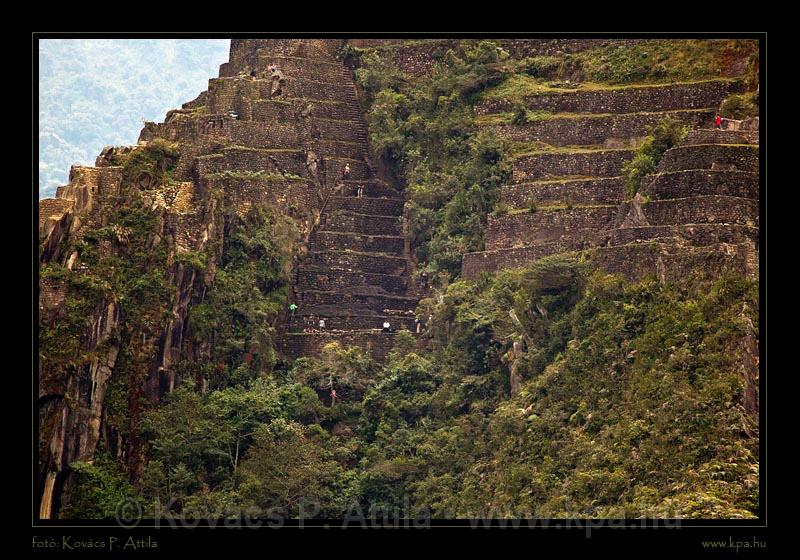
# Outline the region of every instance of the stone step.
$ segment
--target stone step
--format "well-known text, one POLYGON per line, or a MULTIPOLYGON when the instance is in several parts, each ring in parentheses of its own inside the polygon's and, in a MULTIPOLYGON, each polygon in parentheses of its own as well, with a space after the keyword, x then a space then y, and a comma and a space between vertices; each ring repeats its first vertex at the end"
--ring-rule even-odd
MULTIPOLYGON (((342 85, 347 83, 347 81, 352 80, 352 76, 347 75, 339 68, 333 66, 321 67, 309 67, 302 64, 293 64, 291 67, 279 68, 285 78, 284 85, 294 81, 308 81, 333 85, 342 85)), ((259 78, 271 80, 272 78, 270 72, 266 70, 259 75, 259 78)))
POLYGON ((759 131, 733 130, 724 130, 723 129, 698 129, 690 131, 682 143, 686 145, 699 144, 759 144, 759 131))
POLYGON ((394 346, 396 333, 387 333, 370 331, 355 331, 348 333, 327 333, 323 334, 285 333, 280 340, 280 352, 289 359, 294 359, 305 356, 316 356, 320 355, 322 347, 329 343, 336 342, 346 347, 355 346, 363 348, 374 359, 380 361, 384 360, 389 352, 394 346))
POLYGON ((747 171, 757 173, 759 168, 759 149, 757 145, 698 144, 675 146, 665 153, 659 164, 658 171, 662 172, 673 171, 681 171, 695 169, 717 169, 747 171))
POLYGON ((289 321, 290 332, 304 332, 307 328, 322 332, 341 331, 356 331, 382 330, 384 321, 390 322, 390 330, 399 330, 404 329, 414 333, 416 329, 415 317, 409 316, 371 315, 321 315, 304 313, 303 315, 297 315, 289 321), (325 318, 325 326, 324 331, 320 331, 319 324, 319 318, 325 318))
POLYGON ((239 206, 243 208, 254 205, 276 205, 293 215, 300 215, 307 209, 318 205, 318 188, 310 179, 288 179, 278 175, 236 174, 235 172, 228 174, 224 173, 201 176, 203 188, 220 188, 225 192, 226 202, 229 206, 239 206))
MULTIPOLYGON (((545 111, 553 113, 630 113, 646 111, 670 111, 684 109, 716 108, 736 87, 735 82, 728 80, 710 80, 712 81, 615 87, 592 90, 577 89, 569 92, 564 91, 552 92, 543 86, 541 93, 524 97, 521 104, 533 111, 545 111)), ((490 114, 514 111, 515 107, 514 101, 509 99, 485 99, 477 104, 475 108, 476 114, 490 114)))
POLYGON ((369 235, 402 236, 402 219, 397 216, 383 216, 362 214, 341 210, 324 214, 320 231, 345 232, 350 232, 369 235))
POLYGON ((678 198, 652 201, 641 204, 641 209, 647 224, 635 224, 639 225, 672 225, 710 223, 733 224, 758 227, 759 219, 759 200, 727 196, 711 195, 704 195, 685 198, 678 198))
POLYGON ((595 207, 576 207, 569 209, 538 210, 532 214, 527 212, 500 216, 489 216, 486 246, 487 250, 511 248, 515 245, 529 245, 572 240, 576 241, 591 238, 597 231, 609 228, 618 212, 617 206, 599 206, 595 207))
POLYGON ((252 121, 270 121, 291 120, 299 118, 299 113, 311 105, 309 118, 324 118, 340 120, 361 120, 363 117, 360 110, 354 110, 350 105, 343 102, 328 102, 311 99, 292 99, 281 96, 275 99, 260 99, 252 101, 252 121))
MULTIPOLYGON (((248 148, 265 149, 293 149, 303 144, 305 139, 301 134, 301 130, 293 123, 282 124, 253 121, 242 121, 232 120, 227 129, 227 136, 234 145, 248 148)), ((341 158, 362 161, 366 153, 366 146, 365 142, 343 141, 324 136, 315 143, 316 152, 324 158, 341 158)))
POLYGON ((315 251, 336 250, 349 250, 367 253, 377 253, 402 255, 404 248, 404 236, 362 235, 343 232, 319 231, 314 234, 311 241, 315 251))
POLYGON ((559 38, 555 39, 545 38, 506 39, 498 38, 497 43, 514 58, 525 58, 537 56, 562 56, 566 53, 569 54, 597 48, 608 47, 631 46, 652 39, 625 39, 591 38, 581 37, 579 38, 559 38))
POLYGON ((299 293, 299 304, 302 309, 314 307, 320 310, 318 314, 324 314, 323 308, 338 309, 343 307, 358 312, 353 314, 391 313, 393 311, 413 311, 417 304, 418 299, 402 296, 371 293, 351 293, 331 291, 308 290, 299 293))
POLYGON ((402 199, 394 198, 372 197, 370 191, 370 184, 364 185, 364 196, 360 197, 352 196, 337 196, 330 199, 328 208, 330 211, 341 210, 347 210, 363 214, 380 215, 389 216, 387 215, 400 216, 403 212, 404 202, 402 199))
POLYGON ((266 70, 270 64, 275 64, 284 75, 287 80, 291 79, 296 76, 307 73, 311 75, 317 75, 339 79, 352 80, 352 74, 341 62, 335 61, 329 61, 317 58, 312 58, 285 56, 277 56, 272 53, 262 51, 258 55, 258 67, 266 70))
POLYGON ((681 226, 668 226, 618 229, 607 232, 606 246, 593 248, 592 244, 573 244, 551 243, 519 248, 503 249, 465 254, 462 261, 462 278, 472 279, 484 272, 492 273, 504 269, 522 268, 536 260, 553 254, 581 251, 588 257, 588 262, 611 273, 620 274, 633 281, 649 276, 661 277, 668 281, 683 280, 699 273, 706 278, 726 272, 758 277, 758 229, 739 226, 699 224, 689 224, 681 226))
POLYGON ((306 80, 288 80, 282 85, 280 94, 276 96, 271 96, 272 86, 272 81, 268 79, 237 78, 218 78, 210 80, 206 103, 209 114, 224 114, 230 110, 234 110, 244 115, 251 115, 253 111, 253 106, 260 101, 269 100, 277 102, 287 100, 304 99, 313 103, 335 102, 348 105, 356 100, 356 93, 352 84, 337 84, 306 80))
POLYGON ((307 263, 324 268, 340 270, 351 272, 365 272, 378 274, 401 275, 405 273, 407 268, 407 263, 406 259, 398 256, 383 254, 355 252, 355 251, 341 250, 337 251, 325 251, 319 252, 315 251, 310 253, 307 263))
POLYGON ((757 199, 759 195, 759 177, 757 173, 746 171, 733 171, 701 169, 666 172, 655 175, 652 180, 640 189, 641 193, 654 199, 682 198, 701 195, 721 195, 757 199))
POLYGON ((332 140, 346 140, 356 142, 365 143, 368 138, 367 132, 364 124, 359 120, 340 120, 317 118, 312 120, 322 138, 332 140))
POLYGON ((621 202, 625 196, 625 189, 623 177, 603 177, 601 178, 573 179, 554 181, 523 183, 501 187, 501 201, 512 208, 527 208, 532 204, 543 206, 569 203, 578 204, 611 204, 621 202))
POLYGON ((758 228, 747 226, 731 224, 704 224, 688 224, 660 226, 644 226, 613 229, 603 233, 598 245, 605 246, 615 246, 633 243, 666 242, 682 243, 694 246, 707 246, 721 243, 736 244, 747 242, 758 244, 759 234, 758 228))
POLYGON ((299 287, 310 287, 325 291, 334 291, 368 293, 374 292, 390 295, 395 295, 404 293, 407 287, 407 278, 401 275, 379 274, 367 272, 352 272, 317 266, 301 265, 298 271, 297 280, 299 287))
POLYGON ((346 197, 352 197, 356 196, 358 186, 365 186, 364 193, 370 197, 381 198, 396 199, 403 200, 402 194, 384 182, 378 179, 360 180, 350 179, 343 181, 344 187, 342 194, 346 197))
MULTIPOLYGON (((226 148, 215 154, 196 157, 197 174, 203 176, 227 171, 248 172, 283 173, 307 178, 306 157, 303 151, 298 149, 273 149, 251 148, 234 146, 226 148)), ((324 160, 329 183, 340 177, 345 165, 349 164, 351 169, 350 180, 363 181, 372 178, 372 173, 364 161, 355 160, 338 157, 329 157, 324 160)))
MULTIPOLYGON (((273 150, 296 150, 302 145, 313 143, 319 154, 324 157, 344 158, 362 161, 367 153, 368 143, 356 133, 342 128, 329 130, 325 133, 316 134, 313 129, 314 123, 321 120, 308 121, 309 127, 304 128, 296 124, 294 115, 281 122, 250 120, 238 120, 222 115, 208 115, 195 122, 189 122, 190 126, 183 126, 187 123, 149 124, 148 135, 141 138, 161 137, 171 140, 195 141, 201 138, 213 139, 219 142, 247 148, 273 150)), ((291 112, 291 108, 286 108, 286 112, 291 112)))
POLYGON ((268 149, 229 147, 216 153, 197 157, 195 161, 197 174, 202 177, 208 175, 223 173, 227 171, 243 173, 250 172, 255 173, 260 172, 272 174, 277 173, 291 174, 300 177, 307 177, 304 154, 299 149, 268 149))
POLYGON ((323 158, 341 158, 359 161, 363 161, 367 151, 368 145, 363 142, 344 141, 329 139, 321 139, 316 142, 315 147, 319 150, 320 154, 323 158))
MULTIPOLYGON (((282 92, 277 98, 284 96, 294 98, 300 97, 314 100, 346 102, 354 98, 355 94, 352 85, 344 84, 336 84, 307 80, 288 80, 281 86, 282 92)), ((258 95, 251 99, 269 99, 271 90, 271 81, 267 80, 260 80, 263 82, 260 86, 258 95)))
POLYGON ((550 178, 577 176, 582 177, 611 177, 620 176, 624 163, 633 157, 633 150, 570 150, 568 151, 547 151, 521 156, 513 160, 513 180, 518 183, 543 180, 550 178))
POLYGON ((664 112, 648 112, 625 114, 599 115, 573 115, 561 117, 557 114, 545 119, 532 121, 522 125, 508 124, 500 124, 493 127, 498 137, 512 141, 540 141, 555 146, 588 145, 605 145, 609 147, 617 145, 631 145, 631 139, 645 138, 652 128, 666 119, 675 120, 692 127, 713 123, 714 111, 706 109, 664 112))
POLYGON ((329 184, 333 181, 342 182, 347 186, 349 182, 353 181, 360 184, 370 180, 374 178, 371 170, 364 160, 354 160, 337 157, 335 158, 328 158, 324 161, 329 184), (346 164, 350 165, 351 171, 347 181, 340 181, 346 164))

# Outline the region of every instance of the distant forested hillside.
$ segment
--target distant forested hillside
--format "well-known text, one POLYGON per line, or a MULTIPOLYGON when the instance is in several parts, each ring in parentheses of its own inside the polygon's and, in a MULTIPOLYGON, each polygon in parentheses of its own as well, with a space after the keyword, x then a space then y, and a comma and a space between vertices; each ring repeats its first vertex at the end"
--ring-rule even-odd
POLYGON ((64 39, 60 40, 41 40, 39 46, 39 198, 53 195, 57 186, 66 183, 70 165, 77 163, 91 164, 104 145, 135 143, 144 120, 162 120, 165 112, 194 97, 206 88, 208 78, 216 75, 219 64, 226 60, 229 40, 64 39))

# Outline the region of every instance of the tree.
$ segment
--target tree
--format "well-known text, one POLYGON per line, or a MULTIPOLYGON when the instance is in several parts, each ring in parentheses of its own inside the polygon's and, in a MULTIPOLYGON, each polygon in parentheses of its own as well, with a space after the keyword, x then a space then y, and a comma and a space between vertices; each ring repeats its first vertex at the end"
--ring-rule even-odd
POLYGON ((257 430, 255 440, 240 468, 239 475, 241 481, 239 491, 245 506, 254 505, 264 512, 275 511, 288 515, 297 516, 301 514, 301 504, 311 503, 316 510, 331 499, 331 486, 340 469, 337 463, 328 459, 328 453, 310 437, 308 429, 297 423, 281 419, 277 419, 257 430))
POLYGON ((211 393, 209 399, 209 406, 214 416, 220 420, 220 429, 224 431, 227 448, 227 453, 232 471, 236 471, 241 455, 252 439, 253 434, 257 427, 280 415, 281 409, 278 397, 276 384, 270 380, 257 380, 253 389, 247 390, 237 387, 211 393))

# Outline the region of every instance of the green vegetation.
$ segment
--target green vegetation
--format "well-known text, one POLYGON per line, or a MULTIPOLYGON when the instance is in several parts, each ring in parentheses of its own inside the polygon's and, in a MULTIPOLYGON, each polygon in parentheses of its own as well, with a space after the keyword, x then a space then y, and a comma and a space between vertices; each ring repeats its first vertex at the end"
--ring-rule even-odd
POLYGON ((720 113, 722 117, 740 120, 758 116, 759 114, 759 95, 755 92, 749 92, 744 94, 734 94, 725 99, 720 106, 720 113))
MULTIPOLYGON (((116 154, 114 163, 123 167, 121 188, 118 194, 98 194, 97 226, 84 228, 79 239, 68 238, 64 242, 64 254, 78 253, 81 260, 73 272, 55 264, 42 266, 42 276, 59 282, 67 290, 62 311, 51 320, 44 314, 40 320, 39 335, 42 383, 56 394, 63 390, 70 375, 87 375, 93 359, 106 359, 113 346, 116 360, 103 413, 108 432, 128 435, 135 432, 142 405, 141 386, 148 373, 153 356, 153 343, 162 336, 175 291, 169 280, 171 271, 170 252, 166 239, 157 234, 160 215, 134 194, 142 185, 142 176, 148 177, 147 186, 170 183, 178 153, 176 145, 157 140, 124 154, 116 154), (106 308, 114 303, 118 323, 106 314, 106 308), (103 329, 110 329, 106 341, 97 338, 103 329), (102 316, 102 330, 91 321, 102 316)), ((110 489, 98 488, 99 493, 122 491, 112 480, 117 472, 108 458, 93 465, 75 465, 76 480, 85 485, 109 485, 110 489)), ((68 507, 65 516, 71 511, 99 517, 105 516, 112 498, 93 495, 68 507)))
POLYGON ((607 46, 562 56, 545 56, 530 58, 522 62, 519 69, 540 80, 569 80, 573 82, 587 82, 611 84, 624 84, 638 82, 658 82, 689 81, 730 76, 726 73, 736 59, 746 61, 757 54, 757 42, 752 40, 693 40, 659 40, 607 46))
MULTIPOLYGON (((522 104, 526 96, 542 92, 565 93, 580 90, 619 88, 627 84, 662 83, 726 78, 733 61, 751 62, 757 55, 757 43, 749 40, 661 40, 616 44, 572 54, 512 60, 496 44, 489 41, 448 44, 428 75, 414 78, 401 74, 383 49, 349 49, 367 113, 372 146, 388 168, 408 184, 411 245, 420 267, 435 281, 450 281, 458 275, 463 252, 483 250, 486 226, 484 217, 497 203, 499 185, 510 178, 506 155, 517 155, 513 145, 506 146, 477 125, 526 122, 551 118, 551 113, 527 111, 522 104), (471 108, 479 98, 507 98, 519 104, 511 113, 475 117, 471 108)), ((657 141, 644 149, 630 172, 629 191, 636 192, 640 178, 652 169, 662 148, 657 141)), ((530 144, 517 152, 528 153, 530 144)))
POLYGON ((655 173, 662 156, 667 150, 681 142, 688 132, 687 128, 678 121, 667 119, 655 126, 640 146, 636 149, 634 157, 624 165, 623 171, 627 197, 631 199, 635 196, 647 176, 655 173))
MULTIPOLYGON (((80 273, 52 263, 41 267, 41 279, 66 286, 66 301, 55 320, 39 324, 43 383, 57 385, 108 347, 92 348, 89 319, 108 301, 118 304, 120 321, 109 343, 121 347, 103 409, 105 429, 126 439, 125 459, 141 467, 133 485, 127 476, 135 470, 100 448, 91 462, 71 464, 75 489, 62 517, 111 518, 122 497, 140 499, 147 516, 234 517, 255 507, 263 515, 340 517, 355 513, 409 516, 426 513, 438 518, 493 516, 748 518, 759 514, 758 418, 744 408, 746 336, 758 328, 758 283, 737 277, 702 278, 702 271, 683 285, 662 285, 653 278, 631 284, 588 267, 582 254, 559 255, 469 281, 459 279, 462 254, 484 249, 487 216, 581 207, 567 197, 560 205, 511 209, 500 198, 500 186, 511 182, 510 160, 542 151, 582 152, 599 146, 552 147, 542 143, 503 143, 480 124, 552 118, 517 104, 511 113, 475 118, 472 105, 481 98, 506 97, 519 101, 534 91, 563 92, 639 82, 706 79, 723 75, 731 60, 752 60, 753 45, 747 41, 689 41, 611 46, 570 55, 513 61, 491 40, 443 44, 430 75, 411 79, 390 63, 393 48, 357 49, 346 45, 338 56, 356 69, 376 157, 407 191, 410 243, 419 267, 432 281, 435 297, 423 300, 416 312, 426 328, 419 338, 401 330, 385 363, 375 363, 363 349, 329 344, 316 356, 285 364, 275 351, 277 329, 287 305, 299 239, 297 224, 274 208, 253 208, 243 217, 226 208, 223 188, 210 189, 218 201, 214 237, 202 251, 175 250, 163 236, 163 217, 133 197, 141 184, 170 184, 179 147, 158 139, 117 159, 124 171, 121 195, 99 199, 101 221, 65 243, 65 253, 79 252, 80 273), (141 382, 153 372, 153 357, 175 303, 177 264, 194 273, 195 285, 179 359, 169 366, 177 385, 156 406, 149 405, 141 382)), ((632 198, 668 148, 681 141, 687 130, 676 121, 656 125, 624 170, 628 195, 632 198)), ((721 111, 740 115, 758 105, 751 93, 726 100, 721 111)), ((300 179, 272 173, 228 171, 205 179, 300 179)))
POLYGON ((94 461, 90 463, 79 462, 71 464, 71 468, 75 475, 74 482, 76 486, 75 491, 70 494, 72 501, 64 505, 62 516, 66 518, 89 519, 114 519, 117 515, 117 507, 124 500, 136 500, 140 498, 128 480, 124 470, 112 457, 102 452, 97 452, 94 461))
POLYGON ((411 79, 402 76, 388 60, 373 52, 362 57, 356 75, 368 107, 367 115, 373 149, 394 173, 405 178, 410 199, 409 210, 411 244, 422 269, 432 278, 452 278, 459 274, 462 253, 482 249, 485 236, 485 215, 496 203, 499 187, 508 177, 508 169, 502 164, 502 144, 488 131, 478 131, 470 107, 477 93, 501 78, 492 66, 508 56, 491 41, 464 44, 457 52, 450 49, 429 76, 411 79))
MULTIPOLYGON (((212 339, 211 364, 206 364, 203 371, 194 371, 196 378, 204 378, 213 388, 240 384, 262 372, 269 372, 278 360, 274 347, 275 324, 287 298, 292 255, 297 238, 296 226, 288 217, 262 209, 254 209, 244 219, 229 215, 228 229, 222 250, 222 257, 213 286, 204 301, 193 306, 189 315, 189 323, 193 337, 198 341, 212 339)), ((200 364, 184 364, 188 369, 196 369, 200 364)))
POLYGON ((593 271, 569 257, 550 257, 523 269, 450 284, 439 302, 423 301, 421 313, 432 315, 429 352, 418 354, 411 334, 400 334, 397 348, 381 368, 360 349, 329 345, 318 359, 301 358, 289 372, 274 371, 202 394, 185 385, 172 393, 165 405, 149 414, 144 423, 151 454, 140 488, 149 505, 175 515, 233 515, 239 507, 289 515, 344 516, 349 511, 396 511, 403 515, 427 512, 435 517, 515 516, 632 517, 644 516, 753 517, 758 513, 758 423, 740 405, 745 383, 737 368, 748 318, 758 327, 758 284, 730 276, 684 289, 648 280, 632 285, 593 271), (520 377, 520 391, 510 396, 510 368, 520 377), (525 350, 515 357, 508 352, 514 340, 525 350), (332 406, 328 392, 334 387, 340 399, 332 406))
POLYGON ((84 339, 87 326, 86 320, 105 297, 108 291, 108 285, 90 276, 80 276, 72 273, 64 267, 56 264, 43 265, 40 271, 41 282, 52 281, 66 284, 67 294, 63 311, 52 323, 39 322, 39 353, 41 368, 41 384, 59 383, 63 368, 81 365, 90 359, 91 355, 86 349, 84 339))
POLYGON ((156 138, 147 143, 147 147, 135 149, 117 159, 114 163, 123 167, 123 185, 129 186, 145 184, 150 187, 167 185, 172 179, 172 173, 179 157, 178 145, 161 138, 156 138))

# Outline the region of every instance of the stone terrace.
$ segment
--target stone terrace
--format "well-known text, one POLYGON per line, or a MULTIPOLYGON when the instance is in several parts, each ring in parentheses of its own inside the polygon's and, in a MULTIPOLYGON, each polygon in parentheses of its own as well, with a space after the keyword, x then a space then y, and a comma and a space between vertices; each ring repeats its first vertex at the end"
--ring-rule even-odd
MULTIPOLYGON (((243 215, 256 205, 275 205, 311 228, 306 256, 297 263, 291 292, 300 309, 286 320, 278 345, 288 358, 315 354, 324 343, 334 341, 362 346, 381 359, 392 346, 396 329, 414 327, 413 311, 418 299, 409 296, 408 267, 403 230, 403 199, 400 193, 377 177, 370 162, 367 129, 360 108, 351 71, 331 56, 341 41, 268 39, 260 40, 232 40, 230 60, 220 67, 220 77, 209 80, 208 90, 178 110, 168 112, 163 123, 146 123, 139 137, 140 146, 159 138, 180 143, 180 157, 174 175, 174 192, 141 193, 151 204, 170 205, 167 220, 177 231, 178 244, 194 249, 193 235, 202 235, 197 204, 212 191, 221 193, 225 210, 243 215), (268 66, 275 63, 285 78, 276 96, 268 66), (391 332, 382 332, 383 321, 391 322, 391 332), (344 181, 341 176, 346 164, 352 171, 344 181), (326 319, 325 332, 318 332, 320 318, 326 319), (363 187, 363 197, 356 196, 359 187, 363 187)), ((40 233, 43 238, 61 238, 51 232, 66 229, 68 220, 90 207, 98 193, 119 187, 119 172, 101 155, 96 168, 75 168, 69 185, 60 188, 57 199, 40 201, 40 233)), ((59 245, 43 239, 43 250, 53 252, 59 245)))
MULTIPOLYGON (((484 271, 525 266, 528 262, 554 253, 587 250, 591 259, 608 269, 636 279, 648 273, 671 278, 707 261, 724 268, 729 265, 751 273, 757 266, 758 220, 758 132, 703 129, 709 124, 715 108, 737 85, 727 79, 703 82, 564 91, 529 96, 523 100, 528 109, 552 113, 522 125, 498 124, 490 118, 484 121, 502 137, 517 143, 548 144, 552 147, 513 157, 513 184, 502 187, 501 198, 506 214, 489 216, 486 251, 464 255, 461 272, 469 279, 484 271), (656 175, 633 201, 624 202, 623 165, 634 155, 632 149, 650 128, 668 116, 694 127, 684 143, 666 152, 656 175)), ((510 110, 514 104, 504 99, 488 99, 475 106, 478 114, 489 115, 510 110)))

